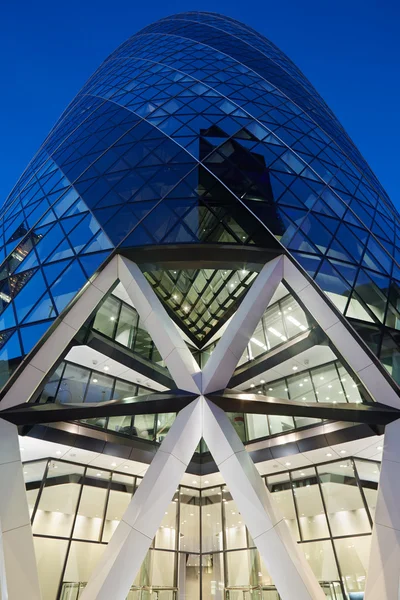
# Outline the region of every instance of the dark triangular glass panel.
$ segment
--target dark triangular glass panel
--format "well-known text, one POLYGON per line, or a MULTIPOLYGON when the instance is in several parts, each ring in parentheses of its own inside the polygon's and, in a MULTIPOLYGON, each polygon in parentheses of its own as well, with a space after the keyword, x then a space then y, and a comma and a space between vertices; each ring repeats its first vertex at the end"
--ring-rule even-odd
POLYGON ((52 321, 46 321, 38 324, 22 327, 20 328, 20 332, 22 340, 24 352, 26 355, 31 350, 47 330, 49 327, 52 321))
POLYGON ((48 285, 51 285, 57 278, 63 270, 65 270, 71 261, 69 260, 62 260, 64 261, 57 262, 49 265, 45 265, 43 268, 44 274, 47 281, 48 285))
POLYGON ((87 276, 87 277, 91 277, 102 263, 106 260, 110 253, 108 252, 97 252, 93 254, 83 255, 79 256, 79 260, 87 276))
POLYGON ((189 270, 153 270, 144 272, 146 277, 174 320, 196 345, 201 346, 205 344, 236 310, 244 295, 256 277, 258 273, 245 270, 232 270, 193 269, 189 270))

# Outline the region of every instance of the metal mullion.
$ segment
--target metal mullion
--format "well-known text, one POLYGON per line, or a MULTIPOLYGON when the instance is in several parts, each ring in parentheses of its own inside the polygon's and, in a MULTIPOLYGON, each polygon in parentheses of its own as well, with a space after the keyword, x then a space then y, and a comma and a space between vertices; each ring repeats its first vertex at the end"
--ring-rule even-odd
POLYGON ((348 403, 347 395, 339 372, 338 365, 338 361, 335 361, 334 364, 342 390, 347 403, 348 403))
POLYGON ((220 486, 221 494, 221 514, 222 532, 223 548, 222 546, 223 559, 224 581, 224 588, 226 592, 228 580, 227 555, 226 557, 227 551, 226 528, 225 509, 223 499, 223 490, 225 486, 220 486))
POLYGON ((342 575, 338 558, 334 542, 331 526, 330 524, 323 492, 319 473, 317 467, 314 467, 315 471, 317 480, 317 485, 318 485, 323 507, 328 529, 329 534, 334 556, 336 563, 339 576, 342 593, 344 598, 346 598, 346 594, 343 583, 343 575, 342 575))
POLYGON ((292 475, 292 471, 288 471, 289 478, 290 484, 293 500, 295 511, 297 521, 300 540, 301 541, 303 541, 303 536, 301 528, 301 524, 299 518, 298 508, 297 503, 296 496, 294 492, 294 485, 292 475))
POLYGON ((63 583, 63 579, 65 574, 67 564, 72 543, 73 534, 77 518, 80 503, 82 495, 88 467, 86 466, 84 469, 82 481, 80 490, 78 495, 76 507, 68 542, 64 564, 60 576, 60 581, 57 593, 55 600, 61 600, 61 595, 63 583))
POLYGON ((308 375, 310 378, 310 379, 312 386, 315 398, 317 403, 319 402, 318 397, 317 390, 316 390, 312 374, 312 370, 310 369, 308 369, 308 375))
MULTIPOLYGON (((119 320, 121 315, 122 307, 122 302, 120 299, 116 298, 118 300, 119 304, 119 308, 117 316, 115 320, 114 325, 113 332, 111 338, 115 341, 117 329, 119 324, 119 320)), ((110 296, 112 295, 111 293, 110 296)))
POLYGON ((45 483, 47 479, 48 472, 51 459, 49 458, 48 457, 45 468, 39 488, 38 494, 35 503, 32 513, 31 518, 31 525, 33 525, 33 523, 39 504, 42 494, 43 488, 45 487, 45 483))
POLYGON ((178 501, 177 505, 176 526, 176 531, 177 533, 175 547, 175 555, 174 578, 174 587, 178 587, 179 578, 178 577, 179 564, 180 560, 179 554, 180 550, 180 532, 181 522, 180 518, 181 512, 181 484, 178 487, 178 501))
POLYGON ((269 338, 267 337, 265 321, 265 312, 266 312, 265 310, 263 314, 261 317, 261 325, 264 337, 265 345, 267 348, 267 352, 271 350, 271 346, 269 340, 269 338))
POLYGON ((103 512, 102 523, 99 534, 99 541, 101 542, 102 540, 105 526, 105 522, 107 513, 110 494, 111 491, 112 477, 113 474, 111 470, 110 474, 107 489, 105 503, 103 512))
MULTIPOLYGON (((138 312, 133 307, 133 312, 135 313, 136 317, 136 322, 134 335, 132 337, 131 344, 129 348, 132 352, 135 352, 135 349, 138 335, 139 325, 140 318, 138 312)), ((128 308, 132 309, 132 306, 128 308)))
POLYGON ((54 401, 56 400, 60 387, 62 381, 65 373, 66 368, 68 363, 65 360, 60 362, 64 362, 64 363, 61 374, 59 378, 59 379, 54 396, 54 401))
POLYGON ((368 517, 370 525, 372 532, 373 526, 373 521, 366 498, 358 473, 357 468, 357 466, 353 457, 349 458, 351 460, 354 472, 357 485, 360 491, 360 492, 366 513, 368 517))
POLYGON ((291 339, 288 333, 288 332, 285 319, 284 316, 284 311, 282 305, 282 301, 278 301, 278 312, 282 313, 281 314, 283 327, 285 337, 286 335, 287 340, 291 339))
POLYGON ((202 505, 203 500, 202 491, 200 487, 199 492, 199 502, 200 506, 199 515, 199 550, 200 554, 199 561, 200 562, 199 569, 199 573, 200 595, 200 600, 203 600, 203 575, 202 568, 203 566, 202 561, 203 555, 202 532, 202 521, 203 503, 202 505))

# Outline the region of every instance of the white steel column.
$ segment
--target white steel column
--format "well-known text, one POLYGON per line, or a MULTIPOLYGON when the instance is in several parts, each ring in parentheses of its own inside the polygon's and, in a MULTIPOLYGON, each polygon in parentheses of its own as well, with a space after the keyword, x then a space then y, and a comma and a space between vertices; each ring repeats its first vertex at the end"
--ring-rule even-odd
POLYGON ((169 504, 200 439, 204 438, 221 472, 283 600, 326 600, 323 591, 298 547, 256 468, 225 413, 206 398, 200 397, 179 414, 157 453, 83 593, 81 600, 125 600, 134 579, 137 574, 169 504))
POLYGON ((167 366, 176 384, 180 388, 197 394, 201 392, 201 374, 199 366, 173 322, 139 267, 129 259, 119 256, 118 271, 120 280, 156 346, 167 366))
POLYGON ((19 447, 17 426, 0 419, 0 480, 1 484, 0 499, 0 520, 2 549, 0 556, 3 562, 0 567, 2 600, 40 600, 41 596, 31 526, 19 447))
POLYGON ((203 371, 202 385, 203 393, 209 393, 226 388, 229 381, 249 341, 272 297, 283 277, 283 256, 279 256, 265 265, 253 283, 215 348, 203 371))
POLYGON ((377 504, 375 514, 367 579, 366 585, 365 600, 399 600, 400 596, 400 419, 386 426, 377 504))
POLYGON ((177 488, 201 438, 202 432, 202 398, 198 398, 180 412, 162 443, 105 551, 79 600, 125 600, 163 518, 164 513, 172 499, 177 488))
POLYGON ((325 600, 325 595, 309 565, 298 547, 255 466, 252 460, 224 411, 208 400, 203 403, 204 410, 203 417, 203 437, 219 469, 268 570, 282 600, 325 600))

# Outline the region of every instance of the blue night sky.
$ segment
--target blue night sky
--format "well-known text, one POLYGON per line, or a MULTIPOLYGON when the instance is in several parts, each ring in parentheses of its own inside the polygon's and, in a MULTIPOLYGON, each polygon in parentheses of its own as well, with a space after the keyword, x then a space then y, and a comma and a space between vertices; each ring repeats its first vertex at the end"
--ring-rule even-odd
POLYGON ((92 73, 115 47, 144 26, 164 16, 187 10, 208 10, 225 14, 242 21, 255 28, 288 54, 310 80, 336 114, 379 178, 394 202, 400 207, 398 148, 397 140, 400 136, 400 113, 399 104, 400 82, 400 3, 396 0, 275 0, 163 1, 139 2, 124 0, 69 0, 65 2, 21 0, 2 4, 0 46, 2 85, 0 100, 0 125, 2 137, 2 156, 0 172, 0 205, 2 203, 57 118, 92 73))

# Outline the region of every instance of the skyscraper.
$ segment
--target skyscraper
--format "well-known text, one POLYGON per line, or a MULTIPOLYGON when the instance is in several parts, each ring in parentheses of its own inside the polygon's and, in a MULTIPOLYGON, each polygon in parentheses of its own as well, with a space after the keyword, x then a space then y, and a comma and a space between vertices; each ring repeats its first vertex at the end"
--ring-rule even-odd
POLYGON ((169 16, 139 31, 105 60, 61 116, 1 209, 0 371, 1 379, 1 477, 12 493, 0 500, 4 597, 55 600, 129 599, 190 600, 255 598, 291 600, 362 599, 368 574, 366 600, 397 600, 400 558, 397 493, 400 469, 396 461, 399 411, 399 215, 374 174, 330 109, 295 65, 274 45, 249 27, 221 15, 195 12, 169 16), (16 425, 23 449, 21 467, 16 425), (381 465, 384 428, 386 451, 381 465))

